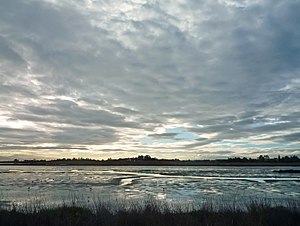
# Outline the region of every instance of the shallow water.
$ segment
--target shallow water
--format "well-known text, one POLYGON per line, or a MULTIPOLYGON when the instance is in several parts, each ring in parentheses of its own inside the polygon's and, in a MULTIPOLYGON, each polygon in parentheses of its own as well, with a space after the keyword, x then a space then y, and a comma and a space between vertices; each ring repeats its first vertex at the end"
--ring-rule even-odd
POLYGON ((85 200, 102 199, 117 199, 138 200, 148 198, 183 204, 194 202, 201 202, 210 199, 232 200, 237 197, 241 200, 262 199, 270 199, 277 202, 284 202, 288 200, 300 201, 300 174, 284 174, 274 173, 273 170, 284 169, 299 169, 296 167, 232 167, 198 166, 194 167, 186 166, 163 166, 159 167, 147 166, 0 166, 0 204, 23 203, 36 199, 43 200, 47 203, 59 203, 73 199, 75 194, 85 200))

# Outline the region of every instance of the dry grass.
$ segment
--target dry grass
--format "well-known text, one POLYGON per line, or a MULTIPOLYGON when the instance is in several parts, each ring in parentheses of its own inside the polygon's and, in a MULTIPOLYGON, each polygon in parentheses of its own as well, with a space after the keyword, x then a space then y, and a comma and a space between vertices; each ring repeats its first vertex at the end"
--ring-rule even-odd
POLYGON ((300 226, 300 208, 299 203, 293 202, 286 203, 283 205, 278 204, 276 205, 263 201, 252 201, 247 204, 238 207, 233 204, 217 203, 206 202, 200 206, 198 205, 185 207, 179 206, 172 206, 169 204, 149 199, 142 203, 131 202, 133 203, 119 202, 113 204, 97 200, 89 203, 89 205, 73 202, 69 205, 65 204, 58 206, 48 206, 44 203, 31 203, 20 206, 14 206, 10 209, 0 208, 0 225, 4 226, 92 226, 96 225, 103 226, 164 226, 162 225, 183 226, 201 225, 210 226, 228 226, 232 225, 241 226, 262 226, 266 225, 271 226, 300 226))

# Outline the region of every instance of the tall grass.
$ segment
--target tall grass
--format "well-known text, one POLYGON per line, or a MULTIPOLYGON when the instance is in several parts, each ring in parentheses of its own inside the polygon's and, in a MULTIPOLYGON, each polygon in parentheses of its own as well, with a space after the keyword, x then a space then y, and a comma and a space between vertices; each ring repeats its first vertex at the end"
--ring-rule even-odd
POLYGON ((105 201, 97 199, 83 201, 74 196, 70 202, 65 202, 59 205, 49 205, 38 200, 19 205, 14 205, 10 208, 0 207, 0 225, 3 226, 68 226, 92 226, 96 225, 103 226, 152 226, 173 225, 183 226, 187 225, 191 226, 195 225, 216 226, 223 225, 228 226, 232 225, 241 226, 262 226, 266 225, 271 226, 300 226, 300 207, 299 202, 277 203, 271 202, 267 200, 252 200, 242 205, 236 205, 235 200, 231 203, 227 203, 208 201, 201 204, 177 205, 152 199, 148 199, 142 202, 115 200, 105 201))

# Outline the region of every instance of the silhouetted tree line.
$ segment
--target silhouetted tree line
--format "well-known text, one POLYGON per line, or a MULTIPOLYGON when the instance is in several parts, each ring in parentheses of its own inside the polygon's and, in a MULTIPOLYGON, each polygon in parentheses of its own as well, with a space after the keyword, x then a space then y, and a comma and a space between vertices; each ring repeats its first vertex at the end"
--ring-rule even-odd
POLYGON ((128 161, 132 162, 149 161, 181 161, 178 159, 158 159, 154 157, 152 157, 149 155, 140 155, 136 157, 126 158, 112 159, 110 158, 106 161, 128 161))
POLYGON ((123 163, 128 164, 143 163, 147 164, 156 163, 161 163, 180 164, 185 163, 189 164, 194 163, 212 163, 216 162, 225 163, 296 163, 300 162, 300 158, 297 155, 280 157, 280 155, 276 158, 271 158, 267 155, 260 155, 259 157, 255 158, 237 157, 225 159, 211 160, 190 160, 168 159, 160 159, 154 158, 149 155, 138 155, 140 156, 129 158, 125 158, 113 159, 109 158, 106 160, 99 160, 88 158, 65 158, 53 160, 35 160, 37 159, 29 160, 23 160, 23 161, 16 159, 12 162, 15 164, 30 164, 35 165, 58 164, 83 164, 81 165, 88 164, 116 164, 123 163))
POLYGON ((255 159, 251 158, 247 158, 245 157, 241 158, 239 157, 229 158, 225 160, 219 160, 217 161, 234 162, 274 162, 289 163, 300 162, 300 158, 299 157, 295 155, 291 156, 288 156, 280 157, 280 155, 276 158, 271 158, 267 155, 261 155, 255 159))

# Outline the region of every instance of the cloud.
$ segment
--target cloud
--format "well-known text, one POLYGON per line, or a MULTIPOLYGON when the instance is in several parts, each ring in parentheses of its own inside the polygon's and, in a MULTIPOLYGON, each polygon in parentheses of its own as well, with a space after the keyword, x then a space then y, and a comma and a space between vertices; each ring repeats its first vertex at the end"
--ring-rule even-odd
POLYGON ((65 153, 70 153, 68 147, 83 145, 93 157, 93 145, 99 145, 98 149, 109 150, 115 146, 121 147, 118 154, 124 156, 134 153, 139 154, 143 147, 145 151, 159 157, 170 156, 167 152, 185 158, 197 158, 208 151, 211 157, 229 154, 240 154, 236 148, 233 152, 216 148, 219 142, 231 142, 230 147, 235 148, 235 140, 248 142, 248 152, 256 155, 256 149, 260 147, 262 152, 266 151, 265 145, 258 146, 257 142, 279 143, 284 140, 289 143, 284 148, 292 147, 297 140, 291 134, 299 134, 299 80, 300 70, 298 61, 300 57, 299 32, 300 17, 299 13, 300 3, 290 0, 284 2, 267 0, 247 1, 147 1, 56 1, 16 0, 1 2, 0 17, 0 111, 1 145, 18 147, 32 143, 38 147, 49 144, 66 147, 65 153), (166 132, 166 128, 178 128, 181 132, 166 132), (146 136, 156 142, 142 142, 146 136), (165 142, 166 139, 181 141, 176 143, 165 142), (190 133, 197 137, 192 139, 190 133))
POLYGON ((2 146, 1 145, 0 150, 27 150, 25 149, 30 150, 86 150, 88 149, 83 147, 79 147, 61 146, 2 146))
POLYGON ((138 127, 138 124, 131 122, 126 121, 124 117, 110 112, 98 109, 89 109, 78 106, 78 104, 72 101, 64 100, 53 100, 50 104, 42 106, 34 106, 24 107, 28 112, 21 114, 17 113, 16 117, 23 120, 38 121, 61 123, 69 124, 74 125, 88 126, 97 125, 103 126, 122 127, 128 127, 133 128, 138 127))
POLYGON ((297 133, 286 134, 288 135, 274 136, 269 139, 279 142, 297 142, 299 145, 300 141, 300 132, 295 132, 297 133))

